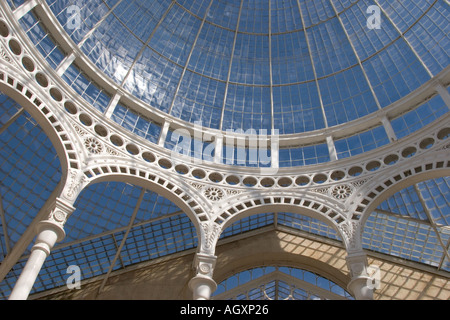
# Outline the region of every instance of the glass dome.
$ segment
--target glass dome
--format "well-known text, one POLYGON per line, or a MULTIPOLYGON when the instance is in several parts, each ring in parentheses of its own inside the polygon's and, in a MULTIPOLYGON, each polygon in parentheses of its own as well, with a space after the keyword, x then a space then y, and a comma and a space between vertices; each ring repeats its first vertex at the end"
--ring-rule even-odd
POLYGON ((64 0, 60 1, 48 1, 49 6, 71 39, 94 65, 117 85, 145 103, 150 109, 154 108, 189 123, 199 123, 205 127, 223 130, 254 129, 278 130, 280 134, 294 134, 328 128, 362 118, 388 106, 410 93, 439 73, 448 63, 449 42, 444 40, 448 33, 448 5, 443 1, 397 1, 395 5, 388 1, 286 0, 203 0, 181 1, 158 0, 152 1, 137 0, 85 1, 64 0), (374 5, 380 5, 380 28, 370 25, 374 13, 367 9, 374 5))

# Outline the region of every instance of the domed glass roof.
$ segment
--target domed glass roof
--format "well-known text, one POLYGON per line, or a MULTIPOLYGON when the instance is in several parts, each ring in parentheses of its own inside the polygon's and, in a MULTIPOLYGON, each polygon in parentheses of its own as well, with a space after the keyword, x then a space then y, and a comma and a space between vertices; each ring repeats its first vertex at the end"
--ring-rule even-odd
POLYGON ((192 123, 201 123, 204 127, 224 130, 249 129, 278 129, 280 134, 302 133, 334 126, 364 117, 388 106, 416 89, 441 71, 448 63, 449 41, 443 41, 448 35, 448 5, 442 0, 407 1, 365 0, 182 0, 134 0, 84 1, 62 0, 48 2, 54 14, 71 38, 94 64, 117 84, 150 106, 179 119, 192 123))

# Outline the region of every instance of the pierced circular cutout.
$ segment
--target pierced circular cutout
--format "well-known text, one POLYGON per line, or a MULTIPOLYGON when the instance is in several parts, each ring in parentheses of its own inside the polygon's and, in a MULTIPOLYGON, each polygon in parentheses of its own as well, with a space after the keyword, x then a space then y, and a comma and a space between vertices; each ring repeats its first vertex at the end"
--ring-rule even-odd
POLYGON ((363 169, 361 167, 357 166, 350 168, 348 172, 349 175, 353 177, 359 176, 363 171, 363 169))
POLYGON ((441 130, 440 130, 438 134, 437 135, 438 139, 443 140, 447 139, 450 135, 450 128, 445 128, 441 130))
POLYGON ((9 47, 13 53, 13 54, 18 55, 20 55, 22 53, 22 49, 20 45, 15 39, 11 39, 9 42, 9 47))
POLYGON ((215 172, 214 172, 209 175, 209 180, 216 183, 220 182, 224 179, 223 178, 222 174, 215 172))
POLYGON ((149 152, 145 152, 142 154, 142 158, 146 161, 151 163, 155 161, 156 159, 156 158, 153 153, 149 152))
POLYGON ((119 147, 123 145, 124 144, 123 139, 119 136, 114 134, 110 136, 110 140, 114 145, 119 147))
POLYGON ((9 32, 10 33, 8 28, 5 22, 0 20, 0 34, 1 36, 7 38, 5 37, 9 36, 9 32))
POLYGON ((247 177, 243 179, 243 184, 248 187, 254 187, 257 183, 257 179, 253 177, 247 177))
POLYGON ((378 161, 373 161, 369 162, 366 166, 366 170, 370 171, 374 171, 378 170, 381 166, 381 163, 378 161))
POLYGON ((35 66, 33 61, 28 57, 23 57, 22 60, 22 64, 27 71, 32 72, 35 70, 35 66))
POLYGON ((296 177, 295 183, 300 186, 304 186, 309 184, 310 182, 310 178, 306 176, 301 176, 297 178, 296 177))
POLYGON ((435 142, 433 138, 427 138, 423 140, 422 140, 419 145, 420 148, 423 149, 427 149, 431 148, 434 144, 435 142))
POLYGON ((343 171, 337 170, 339 171, 334 171, 331 175, 331 179, 335 181, 337 181, 341 180, 345 177, 345 173, 343 171))
POLYGON ((395 164, 398 160, 399 159, 398 155, 392 154, 387 156, 386 156, 384 160, 384 163, 387 165, 391 165, 395 164))
POLYGON ((79 115, 79 119, 83 125, 87 126, 91 126, 93 122, 90 116, 84 113, 83 113, 79 115))
POLYGON ((139 149, 136 145, 132 144, 128 144, 126 147, 126 149, 131 155, 135 155, 139 154, 139 149))
POLYGON ((175 169, 177 173, 184 175, 188 173, 189 172, 189 168, 185 165, 181 164, 179 164, 175 166, 175 169))
POLYGON ((192 174, 195 178, 200 179, 204 179, 206 177, 206 173, 202 170, 200 169, 196 169, 192 171, 192 174))
POLYGON ((226 177, 226 182, 231 185, 235 185, 239 184, 240 181, 238 177, 233 175, 231 175, 226 177))
POLYGON ((266 178, 261 179, 260 184, 262 186, 268 188, 274 186, 275 182, 272 178, 270 178, 266 177, 266 178))
POLYGON ((49 83, 47 77, 42 73, 38 72, 35 76, 35 78, 38 83, 41 87, 48 87, 49 83))
POLYGON ((104 126, 97 124, 94 128, 95 132, 102 137, 106 137, 108 135, 108 131, 107 130, 104 126))
POLYGON ((168 160, 164 158, 163 158, 158 161, 159 166, 165 169, 170 169, 172 167, 172 163, 168 160))
POLYGON ((52 88, 51 88, 49 92, 50 92, 51 97, 56 101, 60 102, 63 99, 62 94, 59 89, 58 89, 54 87, 52 88))
POLYGON ((278 185, 282 187, 288 187, 292 185, 292 179, 288 177, 283 177, 278 180, 278 185))
POLYGON ((65 110, 69 113, 73 115, 77 114, 78 110, 76 106, 71 102, 70 101, 66 101, 64 104, 65 110))
POLYGON ((417 151, 418 150, 414 147, 409 147, 405 148, 402 152, 402 157, 407 158, 412 157, 417 151))
POLYGON ((323 183, 327 181, 327 176, 324 174, 316 174, 313 179, 314 182, 319 184, 323 183))

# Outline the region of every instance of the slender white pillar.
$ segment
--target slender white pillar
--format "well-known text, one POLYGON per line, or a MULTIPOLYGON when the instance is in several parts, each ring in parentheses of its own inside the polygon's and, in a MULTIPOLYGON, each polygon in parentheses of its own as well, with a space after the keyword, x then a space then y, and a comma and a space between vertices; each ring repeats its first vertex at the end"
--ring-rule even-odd
POLYGON ((75 52, 72 52, 72 53, 64 58, 57 68, 56 71, 59 76, 62 76, 74 61, 76 60, 77 56, 75 52))
POLYGON ((66 236, 63 228, 64 224, 68 217, 75 209, 69 204, 60 199, 56 199, 55 207, 49 215, 47 220, 38 223, 37 230, 37 237, 34 245, 31 250, 31 254, 20 276, 15 285, 9 298, 9 300, 26 300, 28 297, 40 271, 46 259, 49 255, 55 243, 60 241, 66 236))
POLYGON ((389 119, 384 115, 385 116, 381 117, 381 121, 390 140, 392 142, 396 141, 397 139, 395 132, 389 119))
POLYGON ((222 163, 223 144, 223 137, 222 135, 218 135, 215 137, 215 141, 214 158, 214 163, 222 163))
POLYGON ((191 279, 189 283, 189 288, 193 291, 193 300, 210 300, 212 293, 216 290, 217 286, 216 282, 212 278, 213 273, 217 257, 212 255, 197 253, 195 258, 194 265, 196 269, 197 273, 195 277, 191 279))
POLYGON ((31 254, 8 300, 26 300, 45 261, 58 238, 58 231, 54 230, 51 226, 49 226, 40 232, 34 245, 31 250, 31 254))
POLYGON ((212 293, 216 290, 217 286, 217 285, 214 280, 210 278, 197 275, 196 277, 192 278, 190 282, 189 281, 189 286, 193 292, 193 299, 196 300, 210 300, 212 293))
POLYGON ((110 118, 111 118, 113 114, 116 107, 123 95, 123 94, 119 89, 111 100, 107 107, 105 111, 105 117, 110 118))
POLYGON ((337 153, 333 138, 332 136, 327 136, 326 139, 328 149, 330 157, 330 161, 333 161, 338 160, 337 153))
POLYGON ((163 125, 160 135, 158 143, 158 145, 163 147, 165 143, 168 132, 172 122, 171 119, 166 119, 163 125))
POLYGON ((449 109, 450 109, 450 95, 446 88, 440 83, 439 82, 436 86, 436 90, 439 94, 449 109))
POLYGON ((373 279, 369 275, 367 271, 367 258, 365 254, 361 252, 349 254, 346 259, 350 272, 351 276, 351 280, 347 286, 348 290, 352 293, 357 300, 373 300, 373 279))

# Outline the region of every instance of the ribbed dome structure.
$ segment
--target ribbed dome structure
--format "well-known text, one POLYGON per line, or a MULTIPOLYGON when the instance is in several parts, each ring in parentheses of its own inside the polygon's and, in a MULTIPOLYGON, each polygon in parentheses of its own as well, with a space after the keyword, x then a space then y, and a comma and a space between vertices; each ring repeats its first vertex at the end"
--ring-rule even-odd
POLYGON ((397 5, 380 0, 383 16, 381 29, 368 29, 368 7, 379 3, 374 1, 287 0, 239 1, 141 1, 128 1, 91 1, 81 7, 79 28, 72 28, 77 19, 68 8, 76 3, 72 1, 55 1, 48 5, 69 36, 91 62, 117 85, 150 106, 181 120, 220 130, 253 129, 279 130, 280 134, 294 134, 327 128, 362 118, 388 106, 418 88, 448 65, 448 43, 442 42, 447 36, 445 16, 447 12, 446 4, 432 1, 415 4, 405 1, 397 5), (429 36, 422 36, 427 24, 432 21, 441 30, 429 36))
POLYGON ((40 298, 81 299, 270 299, 449 299, 450 192, 449 113, 450 107, 449 2, 442 0, 6 0, 0 4, 0 255, 0 297, 6 299, 40 298), (72 269, 80 275, 81 289, 72 289, 67 278, 72 269), (407 282, 400 281, 399 274, 411 274, 407 282))

